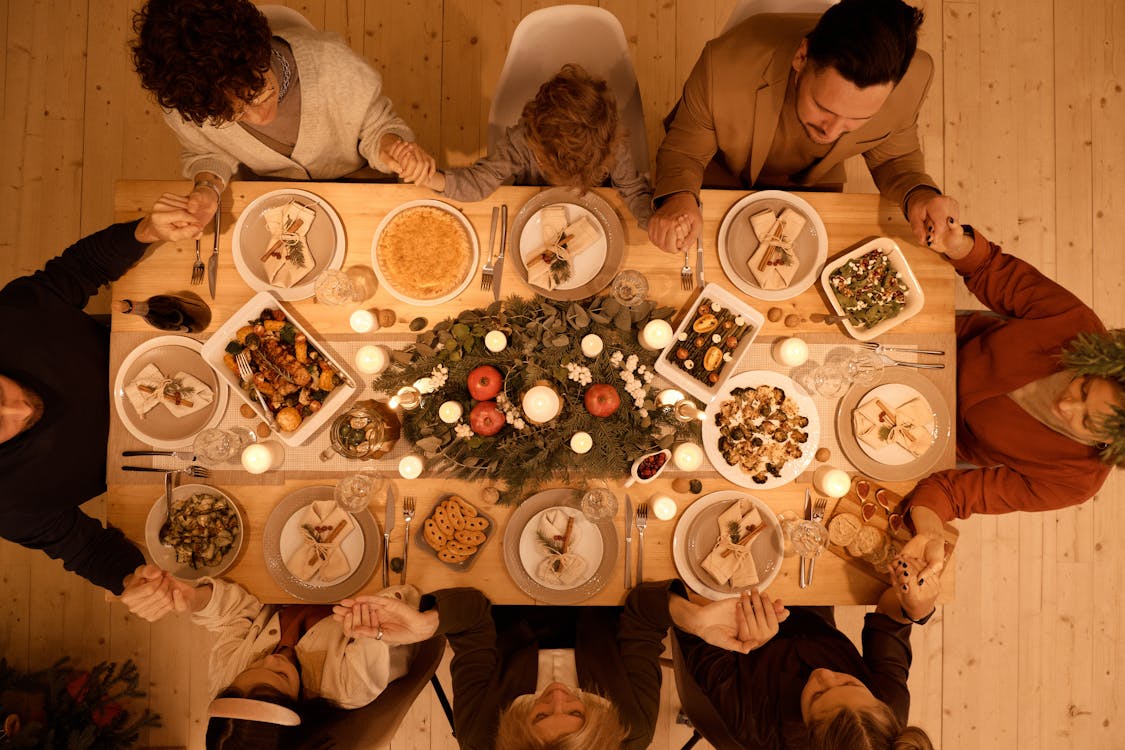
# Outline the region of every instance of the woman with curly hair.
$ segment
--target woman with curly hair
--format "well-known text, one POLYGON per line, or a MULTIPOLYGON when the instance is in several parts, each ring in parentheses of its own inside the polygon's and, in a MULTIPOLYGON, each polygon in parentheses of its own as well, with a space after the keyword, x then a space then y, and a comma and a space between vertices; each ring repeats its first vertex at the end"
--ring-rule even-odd
POLYGON ((936 575, 923 585, 917 578, 925 563, 913 555, 921 546, 909 548, 891 564, 893 583, 882 595, 875 611, 865 616, 861 653, 847 636, 836 629, 831 607, 795 607, 790 610, 756 591, 742 594, 736 601, 740 649, 720 649, 679 628, 673 632, 688 675, 709 701, 731 741, 743 747, 765 750, 934 750, 926 731, 907 724, 910 698, 907 685, 911 656, 910 635, 912 624, 923 624, 932 616, 939 587, 936 575))
POLYGON ((660 701, 661 670, 659 659, 668 628, 673 624, 722 648, 736 647, 733 600, 698 606, 686 600, 681 583, 669 581, 639 585, 629 593, 624 607, 493 606, 481 592, 470 588, 443 589, 423 596, 419 610, 385 598, 366 596, 340 602, 334 615, 344 623, 345 632, 375 637, 392 644, 417 643, 440 633, 447 637, 454 653, 452 665, 454 723, 459 746, 465 750, 646 750, 653 739, 660 701))
POLYGON ((335 179, 369 166, 381 172, 396 172, 407 181, 425 181, 434 171, 434 159, 414 143, 411 129, 393 112, 390 100, 381 93, 381 76, 335 35, 293 25, 271 29, 266 17, 248 0, 149 0, 134 16, 133 62, 143 85, 166 111, 165 118, 181 143, 184 174, 195 182, 189 199, 192 211, 203 221, 209 220, 218 206, 218 198, 240 166, 262 177, 302 180, 335 179))
POLYGON ((1097 493, 1113 467, 1125 464, 1125 329, 1107 330, 1093 310, 1075 296, 1025 262, 1004 252, 977 232, 951 222, 944 226, 927 226, 927 242, 933 250, 944 253, 975 296, 991 310, 958 316, 957 452, 959 460, 980 468, 940 471, 920 481, 910 497, 910 517, 916 531, 930 540, 926 555, 932 569, 940 570, 943 553, 940 531, 941 523, 979 513, 1052 510, 1082 503, 1097 493))
POLYGON ((634 164, 628 135, 620 125, 616 102, 605 80, 594 77, 578 65, 568 64, 540 87, 535 97, 525 105, 520 120, 506 131, 505 135, 491 152, 471 166, 436 172, 425 184, 447 197, 462 201, 481 201, 511 177, 518 185, 549 185, 570 187, 584 193, 609 179, 642 228, 646 227, 650 215, 652 191, 647 177, 639 172, 634 164))

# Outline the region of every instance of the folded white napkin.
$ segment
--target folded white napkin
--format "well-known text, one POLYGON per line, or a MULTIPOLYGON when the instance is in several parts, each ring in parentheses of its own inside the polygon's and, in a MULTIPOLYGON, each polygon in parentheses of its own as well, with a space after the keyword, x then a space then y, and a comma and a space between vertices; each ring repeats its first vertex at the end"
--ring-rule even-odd
POLYGON ((557 232, 553 229, 555 218, 550 219, 552 225, 551 234, 547 234, 547 221, 542 221, 545 239, 543 245, 523 254, 522 258, 527 269, 529 283, 547 289, 554 289, 556 285, 555 277, 551 272, 552 263, 559 260, 572 264, 574 259, 598 241, 600 235, 598 229, 587 216, 583 216, 557 232), (561 242, 559 238, 568 238, 561 242))
POLYGON ((759 242, 758 246, 747 262, 750 271, 761 287, 770 290, 783 289, 789 287, 800 265, 793 250, 796 239, 806 224, 805 218, 791 208, 786 208, 774 219, 772 211, 765 211, 752 215, 749 220, 759 242))
POLYGON ((317 214, 314 209, 293 201, 288 204, 264 210, 262 214, 270 235, 263 253, 274 250, 262 258, 265 272, 272 285, 288 288, 297 285, 316 267, 316 260, 305 238, 317 214))
POLYGON ((857 438, 876 450, 890 444, 899 445, 913 455, 920 456, 926 452, 933 443, 934 418, 931 407, 924 399, 915 398, 888 412, 881 407, 876 399, 872 399, 853 411, 853 428, 857 438))
POLYGON ((574 586, 589 578, 586 574, 588 563, 584 558, 572 551, 576 542, 581 538, 583 527, 581 514, 576 511, 560 508, 553 508, 542 514, 536 529, 540 550, 544 556, 534 571, 528 571, 543 585, 574 586), (563 538, 567 539, 564 552, 563 538), (567 527, 571 528, 567 538, 567 527))
POLYGON ((577 541, 581 538, 582 528, 580 512, 561 508, 551 508, 542 514, 538 524, 537 531, 541 545, 546 553, 548 547, 552 547, 556 552, 560 552, 570 519, 574 517, 574 523, 570 524, 571 528, 567 549, 572 549, 577 541))
POLYGON ((314 501, 305 508, 299 522, 302 536, 302 545, 286 561, 286 566, 295 577, 309 582, 317 573, 324 582, 334 580, 349 573, 353 567, 339 546, 354 528, 355 522, 351 515, 345 512, 332 500, 314 501))
POLYGON ((737 589, 756 585, 760 580, 750 548, 752 542, 740 546, 732 540, 732 535, 736 540, 743 538, 749 532, 763 523, 759 511, 752 501, 747 498, 741 498, 720 515, 717 520, 718 536, 715 546, 706 558, 702 561, 701 566, 721 584, 729 584, 737 589))
POLYGON ((191 374, 181 371, 168 378, 154 364, 148 363, 124 389, 126 396, 142 419, 155 407, 162 404, 176 417, 184 417, 206 407, 212 402, 214 395, 209 387, 191 374))

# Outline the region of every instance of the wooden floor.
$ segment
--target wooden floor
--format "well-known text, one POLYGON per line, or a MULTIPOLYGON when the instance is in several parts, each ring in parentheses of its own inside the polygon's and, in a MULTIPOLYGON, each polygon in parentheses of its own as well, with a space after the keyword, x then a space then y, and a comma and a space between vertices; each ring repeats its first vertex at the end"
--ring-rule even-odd
MULTIPOLYGON (((1109 326, 1125 326, 1125 212, 1112 207, 1125 205, 1125 7, 1119 0, 928 0, 922 46, 934 56, 938 70, 920 121, 930 172, 964 205, 964 218, 1092 303, 1109 326)), ((1125 748, 1125 616, 1119 602, 1125 594, 1125 482, 1117 471, 1094 501, 1063 512, 974 519, 961 524, 957 597, 926 628, 915 628, 912 720, 929 731, 939 747, 1035 750, 1125 748)), ((136 83, 126 51, 131 11, 141 0, 0 0, 0 123, 0 282, 33 270, 73 240, 110 222, 114 179, 178 177, 177 145, 136 83)), ((289 0, 318 27, 336 31, 384 73, 386 90, 425 145, 446 165, 463 165, 481 152, 490 98, 512 30, 523 15, 547 3, 513 0, 289 0)), ((178 620, 147 626, 44 557, 0 541, 0 653, 18 666, 44 666, 65 653, 87 666, 100 659, 135 658, 147 680, 151 707, 164 716, 164 725, 142 738, 151 747, 200 747, 208 635, 178 620)), ((632 47, 653 148, 659 141, 659 121, 673 103, 703 44, 720 29, 735 0, 601 0, 621 21, 632 47)), ((426 691, 392 748, 454 748, 436 702, 426 691)), ((668 685, 654 748, 679 748, 689 732, 674 725, 674 693, 668 685)), ((857 632, 862 609, 839 612, 851 632, 857 632)))

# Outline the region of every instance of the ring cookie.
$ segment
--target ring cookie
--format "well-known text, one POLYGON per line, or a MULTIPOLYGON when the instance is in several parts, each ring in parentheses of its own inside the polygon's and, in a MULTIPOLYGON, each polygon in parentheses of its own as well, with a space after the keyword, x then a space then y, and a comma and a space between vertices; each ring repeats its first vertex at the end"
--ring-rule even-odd
POLYGON ((439 560, 448 564, 457 565, 465 562, 474 555, 487 540, 486 530, 490 525, 489 520, 481 515, 477 509, 460 496, 451 495, 436 506, 430 517, 425 520, 422 529, 423 537, 428 545, 434 550, 439 560))
POLYGON ((486 535, 481 531, 471 531, 466 529, 456 531, 454 535, 455 540, 463 544, 478 547, 486 541, 486 535))

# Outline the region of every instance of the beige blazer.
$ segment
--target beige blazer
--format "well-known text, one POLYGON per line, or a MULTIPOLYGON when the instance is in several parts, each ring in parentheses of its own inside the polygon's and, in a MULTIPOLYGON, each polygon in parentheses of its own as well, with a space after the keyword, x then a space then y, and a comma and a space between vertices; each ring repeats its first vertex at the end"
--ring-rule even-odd
MULTIPOLYGON (((793 56, 819 17, 814 14, 765 14, 752 17, 706 45, 686 84, 671 123, 657 153, 654 197, 685 191, 697 194, 702 186, 704 170, 714 157, 736 177, 747 171, 755 183, 767 157, 779 119, 793 56)), ((933 75, 932 58, 918 49, 907 72, 875 117, 858 129, 842 136, 819 163, 807 172, 806 184, 815 185, 850 156, 862 154, 881 193, 901 205, 909 190, 920 185, 937 186, 925 170, 917 133, 917 116, 933 75)))

